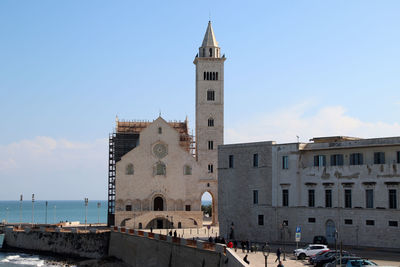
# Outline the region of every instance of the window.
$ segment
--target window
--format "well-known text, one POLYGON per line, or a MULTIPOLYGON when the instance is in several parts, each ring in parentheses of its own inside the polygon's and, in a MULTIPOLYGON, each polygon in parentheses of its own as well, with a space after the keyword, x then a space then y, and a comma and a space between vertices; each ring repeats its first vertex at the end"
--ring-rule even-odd
POLYGON ((185 211, 191 211, 191 205, 185 205, 185 211))
POLYGON ((363 154, 361 153, 354 153, 350 154, 350 165, 363 165, 363 154))
POLYGON ((374 164, 384 164, 385 162, 385 153, 383 152, 375 152, 374 155, 374 164))
POLYGON ((208 127, 214 127, 214 119, 213 118, 209 118, 208 121, 208 127))
POLYGON ((282 156, 282 169, 288 169, 289 165, 288 167, 288 156, 282 156))
POLYGON ((185 165, 184 168, 184 175, 191 175, 192 173, 192 167, 188 165, 185 165))
POLYGON ((344 223, 348 225, 352 225, 353 223, 352 219, 346 219, 345 218, 344 223))
POLYGON ((208 141, 208 148, 209 150, 213 150, 213 141, 208 141))
POLYGON ((314 158, 314 166, 317 167, 322 167, 326 166, 326 156, 324 155, 315 155, 314 158))
POLYGON ((330 208, 332 207, 332 190, 328 189, 329 190, 325 190, 325 207, 330 208))
POLYGON ((162 128, 160 126, 158 129, 158 134, 162 134, 162 128))
POLYGON ((309 190, 308 191, 308 206, 310 207, 314 207, 315 205, 315 190, 311 189, 309 190))
POLYGON ((389 220, 388 225, 394 227, 398 227, 398 221, 390 221, 389 220))
POLYGON ((264 215, 258 215, 258 225, 262 225, 260 226, 264 225, 264 215))
POLYGON ((218 80, 218 72, 216 72, 216 80, 218 80))
POLYGON ((166 167, 164 163, 160 162, 158 162, 157 164, 156 162, 155 169, 155 175, 165 175, 166 173, 166 167))
POLYGON ((139 229, 142 229, 143 227, 141 222, 139 222, 139 229))
POLYGON ((126 205, 125 210, 128 211, 132 211, 132 205, 126 205))
POLYGON ((351 208, 352 206, 352 195, 351 195, 352 193, 350 189, 346 189, 344 193, 345 193, 345 208, 351 208))
POLYGON ((397 153, 397 163, 400 163, 400 151, 397 151, 396 155, 397 153))
POLYGON ((209 48, 209 57, 212 57, 212 48, 209 48))
POLYGON ((331 166, 343 166, 343 154, 333 154, 335 155, 331 155, 331 166))
POLYGON ((134 168, 132 163, 129 163, 126 167, 125 174, 128 175, 133 175, 134 173, 134 168))
POLYGON ((208 173, 213 173, 213 164, 208 164, 208 173))
MULTIPOLYGON (((206 80, 207 76, 205 71, 204 74, 204 80, 206 80)), ((203 51, 203 53, 204 53, 204 52, 203 51)))
POLYGON ((389 208, 392 209, 397 209, 397 190, 395 189, 390 189, 389 192, 389 208))
POLYGON ((366 225, 372 226, 375 225, 375 221, 373 220, 366 220, 366 225))
POLYGON ((258 204, 258 190, 253 190, 253 204, 258 204))
POLYGON ((288 226, 288 220, 283 220, 283 225, 288 226))
POLYGON ((253 154, 253 167, 258 167, 258 154, 253 154))
POLYGON ((208 90, 207 93, 207 101, 214 101, 215 99, 215 91, 213 90, 208 90))
POLYGON ((234 156, 233 155, 229 155, 229 168, 234 168, 234 156))
POLYGON ((282 206, 290 206, 288 205, 289 203, 289 193, 288 189, 283 189, 282 192, 282 206))
POLYGON ((316 221, 316 219, 314 218, 308 218, 308 222, 311 223, 315 223, 316 221))
POLYGON ((374 203, 373 198, 373 190, 371 189, 366 189, 366 208, 374 208, 373 201, 374 203))

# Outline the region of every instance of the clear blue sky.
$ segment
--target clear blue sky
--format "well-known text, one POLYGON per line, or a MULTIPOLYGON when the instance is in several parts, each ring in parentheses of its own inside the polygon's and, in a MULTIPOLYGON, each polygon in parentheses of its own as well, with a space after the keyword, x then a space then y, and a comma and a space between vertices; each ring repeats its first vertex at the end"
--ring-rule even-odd
POLYGON ((225 139, 227 143, 260 140, 295 141, 298 134, 303 142, 315 135, 353 135, 368 137, 400 135, 399 117, 400 111, 400 33, 400 1, 202 1, 24 1, 2 0, 0 4, 0 90, 1 96, 0 115, 0 176, 2 187, 0 199, 18 199, 20 192, 28 195, 34 192, 39 199, 80 199, 86 196, 92 199, 105 199, 107 174, 107 136, 113 129, 116 114, 122 119, 155 120, 160 110, 166 120, 184 120, 187 114, 193 128, 194 122, 194 66, 192 62, 202 41, 210 14, 217 40, 228 59, 225 65, 225 139))

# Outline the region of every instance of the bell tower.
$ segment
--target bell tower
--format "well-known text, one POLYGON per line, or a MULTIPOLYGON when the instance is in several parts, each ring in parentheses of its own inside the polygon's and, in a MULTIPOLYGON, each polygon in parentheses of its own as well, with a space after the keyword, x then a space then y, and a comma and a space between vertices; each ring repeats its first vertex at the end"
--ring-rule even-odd
POLYGON ((221 56, 220 49, 216 40, 212 26, 211 21, 209 21, 203 41, 198 54, 193 62, 196 66, 196 156, 198 161, 207 174, 209 178, 217 179, 218 163, 218 145, 223 145, 224 127, 224 69, 225 55, 221 56))

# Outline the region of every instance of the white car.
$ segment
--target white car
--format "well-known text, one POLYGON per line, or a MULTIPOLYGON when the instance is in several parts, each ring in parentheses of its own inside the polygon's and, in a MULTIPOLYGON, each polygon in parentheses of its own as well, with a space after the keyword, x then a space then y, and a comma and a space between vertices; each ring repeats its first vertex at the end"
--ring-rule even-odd
POLYGON ((311 244, 307 246, 306 247, 294 250, 294 255, 299 259, 305 259, 305 258, 316 254, 324 250, 329 250, 329 249, 326 245, 318 244, 311 244))

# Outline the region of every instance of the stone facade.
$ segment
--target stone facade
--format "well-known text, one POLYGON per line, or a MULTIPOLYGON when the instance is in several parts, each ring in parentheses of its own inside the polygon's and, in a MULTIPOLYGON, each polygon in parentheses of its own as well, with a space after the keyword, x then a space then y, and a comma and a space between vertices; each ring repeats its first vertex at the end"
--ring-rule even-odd
POLYGON ((400 248, 400 211, 399 207, 400 177, 400 137, 367 139, 340 137, 331 137, 327 138, 314 138, 311 143, 278 144, 271 142, 225 145, 219 148, 219 211, 221 234, 229 235, 234 228, 235 238, 257 240, 255 241, 294 242, 296 226, 300 226, 302 230, 301 242, 312 242, 314 235, 325 235, 330 243, 341 241, 346 245, 400 248), (255 157, 259 163, 254 164, 255 157))
POLYGON ((116 134, 131 134, 135 143, 130 151, 125 154, 116 162, 115 195, 115 225, 121 225, 133 228, 148 228, 195 227, 202 226, 203 220, 203 213, 201 209, 201 197, 206 191, 212 195, 212 221, 214 225, 218 224, 218 195, 217 172, 218 168, 217 153, 217 146, 223 144, 223 73, 225 57, 220 57, 220 49, 215 39, 213 30, 209 21, 203 43, 194 61, 196 68, 196 141, 189 135, 188 122, 168 122, 160 117, 152 122, 121 122, 117 120, 116 134))

